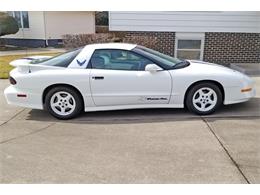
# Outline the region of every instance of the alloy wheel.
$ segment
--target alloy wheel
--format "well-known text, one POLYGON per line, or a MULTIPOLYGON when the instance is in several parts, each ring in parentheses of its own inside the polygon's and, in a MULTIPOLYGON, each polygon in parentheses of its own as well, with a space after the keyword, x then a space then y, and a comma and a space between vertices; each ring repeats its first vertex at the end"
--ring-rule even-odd
POLYGON ((75 109, 76 107, 76 102, 74 98, 70 93, 64 91, 60 91, 53 94, 50 100, 50 105, 52 109, 56 114, 64 116, 71 114, 75 109))
POLYGON ((217 97, 218 99, 216 92, 212 89, 208 87, 204 87, 199 89, 194 93, 192 100, 193 106, 198 110, 202 112, 206 112, 209 111, 215 107, 217 103, 217 97))

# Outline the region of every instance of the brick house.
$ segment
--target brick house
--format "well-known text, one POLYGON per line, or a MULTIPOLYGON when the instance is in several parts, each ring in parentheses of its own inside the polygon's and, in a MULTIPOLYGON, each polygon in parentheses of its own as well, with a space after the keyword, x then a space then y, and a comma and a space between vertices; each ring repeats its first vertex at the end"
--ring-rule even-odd
POLYGON ((223 11, 205 12, 137 12, 125 12, 111 11, 109 14, 109 30, 113 32, 120 33, 124 32, 129 37, 137 35, 143 35, 155 37, 157 38, 157 43, 153 48, 160 51, 180 58, 201 60, 228 65, 234 63, 260 63, 260 12, 227 12, 223 11))

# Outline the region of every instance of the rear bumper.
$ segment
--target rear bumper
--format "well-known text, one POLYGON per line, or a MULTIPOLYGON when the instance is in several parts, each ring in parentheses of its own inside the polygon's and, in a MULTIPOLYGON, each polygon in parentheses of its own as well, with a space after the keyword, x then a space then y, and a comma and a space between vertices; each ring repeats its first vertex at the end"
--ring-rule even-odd
POLYGON ((8 104, 15 105, 23 107, 31 108, 36 109, 43 109, 42 99, 41 94, 33 93, 32 91, 23 89, 18 89, 14 87, 16 86, 11 85, 4 90, 4 94, 7 102, 8 104), (18 97, 18 95, 26 95, 26 97, 18 97))

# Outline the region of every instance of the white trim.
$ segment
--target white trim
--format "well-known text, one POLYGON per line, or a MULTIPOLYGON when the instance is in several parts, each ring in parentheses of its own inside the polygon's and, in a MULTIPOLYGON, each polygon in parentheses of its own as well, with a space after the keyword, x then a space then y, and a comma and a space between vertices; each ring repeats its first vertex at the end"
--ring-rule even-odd
POLYGON ((177 53, 178 50, 187 51, 200 51, 200 60, 203 60, 204 50, 205 37, 205 33, 201 32, 203 33, 196 33, 198 32, 193 33, 181 32, 182 33, 177 32, 175 35, 175 43, 174 56, 178 58, 177 53), (200 49, 178 49, 178 40, 199 40, 201 41, 201 45, 200 49))
POLYGON ((111 20, 112 22, 111 17, 111 13, 112 12, 108 11, 108 27, 110 32, 111 26, 111 20))
POLYGON ((43 13, 43 22, 44 28, 43 26, 44 32, 45 45, 48 46, 48 42, 46 28, 46 16, 45 11, 41 12, 43 13))
POLYGON ((23 15, 21 10, 20 13, 19 11, 20 14, 21 26, 23 30, 24 28, 23 15))

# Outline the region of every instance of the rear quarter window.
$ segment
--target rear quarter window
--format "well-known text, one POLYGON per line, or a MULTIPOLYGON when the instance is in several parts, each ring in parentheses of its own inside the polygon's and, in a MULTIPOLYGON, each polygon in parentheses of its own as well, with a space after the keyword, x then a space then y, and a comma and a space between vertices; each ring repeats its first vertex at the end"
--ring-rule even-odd
POLYGON ((80 48, 70 51, 67 52, 54 57, 40 62, 37 62, 42 65, 56 66, 63 67, 68 67, 70 63, 74 60, 77 55, 81 52, 82 48, 80 48))

